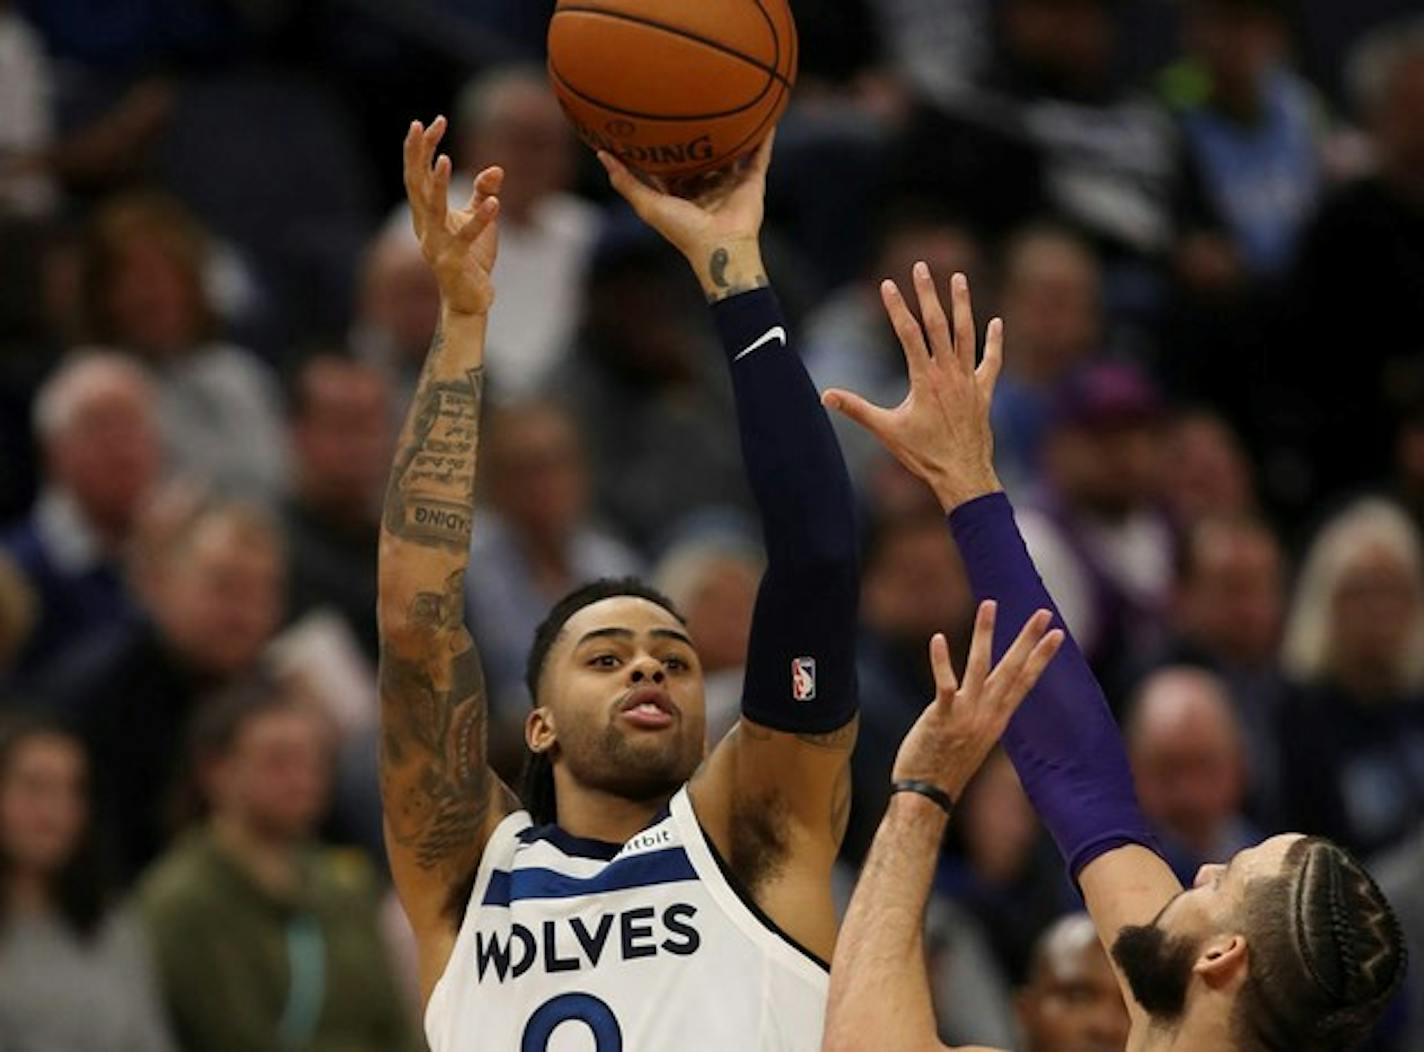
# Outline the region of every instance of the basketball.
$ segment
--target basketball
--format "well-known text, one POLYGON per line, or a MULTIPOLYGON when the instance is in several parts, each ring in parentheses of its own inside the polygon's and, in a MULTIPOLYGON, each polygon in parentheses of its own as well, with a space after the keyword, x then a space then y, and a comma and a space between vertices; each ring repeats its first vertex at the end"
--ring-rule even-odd
POLYGON ((607 150, 638 171, 666 178, 679 178, 723 167, 754 149, 777 122, 787 105, 797 69, 797 36, 788 0, 558 0, 548 34, 548 73, 564 111, 584 141, 596 149, 607 150))

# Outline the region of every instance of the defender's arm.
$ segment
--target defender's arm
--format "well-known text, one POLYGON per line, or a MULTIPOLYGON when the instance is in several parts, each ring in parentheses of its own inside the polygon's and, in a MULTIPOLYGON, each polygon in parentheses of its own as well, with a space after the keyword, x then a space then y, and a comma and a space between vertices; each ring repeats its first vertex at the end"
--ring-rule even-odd
POLYGON ((423 998, 427 998, 448 959, 465 903, 457 900, 474 872, 492 830, 518 803, 491 772, 486 761, 486 696, 479 658, 463 619, 463 579, 470 543, 486 317, 494 293, 488 277, 495 255, 495 198, 503 175, 496 168, 480 174, 469 210, 446 212, 450 161, 443 156, 431 170, 431 157, 445 126, 441 118, 427 131, 414 123, 406 139, 406 180, 417 234, 442 287, 441 317, 400 440, 385 502, 379 549, 380 708, 381 728, 379 771, 386 837, 396 888, 419 941, 423 998))

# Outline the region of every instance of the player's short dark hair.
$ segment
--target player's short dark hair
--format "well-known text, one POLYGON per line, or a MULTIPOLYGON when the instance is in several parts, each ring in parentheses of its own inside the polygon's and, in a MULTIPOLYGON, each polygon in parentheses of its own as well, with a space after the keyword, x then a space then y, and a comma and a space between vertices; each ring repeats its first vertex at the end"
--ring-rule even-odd
MULTIPOLYGON (((525 679, 530 699, 537 705, 540 680, 549 652, 569 619, 582 609, 605 599, 620 597, 640 598, 660 606, 685 626, 686 620, 669 597, 634 577, 601 578, 581 586, 559 600, 536 629, 526 664, 525 679)), ((521 783, 521 800, 537 826, 558 820, 551 761, 547 754, 531 753, 527 757, 521 783)))
POLYGON ((1403 979, 1408 957, 1399 923, 1384 894, 1359 861, 1336 844, 1311 836, 1291 846, 1282 875, 1251 882, 1245 893, 1245 927, 1251 959, 1249 975, 1239 997, 1234 1025, 1239 1050, 1245 1052, 1328 1052, 1353 1048, 1370 1033, 1403 979))

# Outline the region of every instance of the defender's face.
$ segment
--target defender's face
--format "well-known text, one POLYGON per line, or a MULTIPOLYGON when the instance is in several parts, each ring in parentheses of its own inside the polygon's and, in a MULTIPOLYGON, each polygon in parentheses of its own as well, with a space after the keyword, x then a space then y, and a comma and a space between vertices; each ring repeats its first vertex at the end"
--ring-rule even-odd
POLYGON ((1302 838, 1301 834, 1283 834, 1272 837, 1253 847, 1240 851, 1226 864, 1203 865, 1199 870, 1192 887, 1179 894, 1160 914, 1156 923, 1170 934, 1198 935, 1221 928, 1226 919, 1232 916, 1244 898, 1246 886, 1254 880, 1279 876, 1283 871, 1289 849, 1302 838))
POLYGON ((661 606, 637 597, 619 596, 592 603, 569 619, 547 657, 539 694, 540 707, 530 718, 527 733, 530 748, 549 750, 556 769, 562 766, 578 784, 631 799, 648 800, 671 793, 692 775, 704 755, 705 709, 702 666, 682 624, 661 606))

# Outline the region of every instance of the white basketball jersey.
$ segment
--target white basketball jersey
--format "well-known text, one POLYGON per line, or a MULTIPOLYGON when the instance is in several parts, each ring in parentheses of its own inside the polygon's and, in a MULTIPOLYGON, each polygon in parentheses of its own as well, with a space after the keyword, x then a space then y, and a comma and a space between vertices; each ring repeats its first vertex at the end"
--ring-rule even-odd
POLYGON ((732 886, 697 821, 684 787, 655 822, 620 847, 572 837, 555 826, 532 827, 527 811, 515 812, 498 826, 486 848, 453 954, 429 1001, 424 1024, 432 1052, 816 1052, 820 1047, 828 984, 826 968, 773 928, 732 886))

